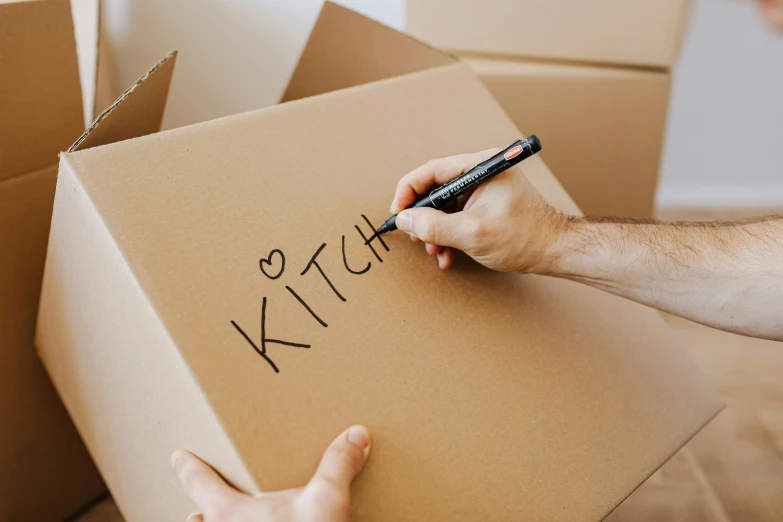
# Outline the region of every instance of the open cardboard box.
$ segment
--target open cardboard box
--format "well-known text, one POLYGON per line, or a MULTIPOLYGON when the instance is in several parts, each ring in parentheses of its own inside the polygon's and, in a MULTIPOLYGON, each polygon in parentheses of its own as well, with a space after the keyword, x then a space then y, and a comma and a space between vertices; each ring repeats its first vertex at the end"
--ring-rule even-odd
POLYGON ((33 338, 57 173, 57 155, 84 131, 86 119, 92 120, 95 107, 99 107, 111 88, 106 52, 99 53, 99 3, 95 0, 42 0, 0 3, 0 521, 61 521, 105 491, 103 483, 34 352, 33 338), (80 74, 84 81, 84 92, 80 86, 80 74))
MULTIPOLYGON (((119 141, 153 128, 164 106, 175 55, 167 57, 124 94, 62 158, 37 331, 39 353, 127 521, 182 520, 192 509, 167 463, 176 448, 193 450, 244 491, 274 490, 305 484, 329 441, 346 426, 361 421, 373 431, 373 450, 367 467, 353 487, 354 520, 600 520, 722 409, 722 401, 653 310, 575 283, 491 272, 462 257, 451 271, 441 273, 421 249, 399 233, 364 243, 383 218, 398 177, 429 158, 506 145, 521 135, 467 64, 334 4, 326 2, 280 105, 131 140, 119 141)), ((541 160, 533 157, 524 164, 529 179, 554 205, 571 213, 578 210, 541 160)))

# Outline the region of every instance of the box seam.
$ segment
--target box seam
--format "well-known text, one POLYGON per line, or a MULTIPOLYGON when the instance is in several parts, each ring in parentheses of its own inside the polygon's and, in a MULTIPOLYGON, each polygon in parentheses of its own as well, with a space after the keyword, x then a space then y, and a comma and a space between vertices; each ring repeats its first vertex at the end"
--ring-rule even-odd
POLYGON ((616 62, 611 62, 558 58, 546 58, 530 55, 480 51, 464 50, 455 49, 451 51, 461 58, 476 59, 499 60, 518 63, 526 63, 571 66, 576 66, 596 68, 630 70, 644 72, 667 73, 672 71, 672 67, 616 62))

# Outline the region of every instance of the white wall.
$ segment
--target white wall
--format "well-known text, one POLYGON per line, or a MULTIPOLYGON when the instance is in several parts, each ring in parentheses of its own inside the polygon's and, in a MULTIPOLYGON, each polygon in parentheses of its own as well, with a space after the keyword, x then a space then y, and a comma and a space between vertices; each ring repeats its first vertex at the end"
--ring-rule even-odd
POLYGON ((657 204, 663 207, 752 207, 783 208, 783 33, 776 33, 766 27, 757 15, 756 2, 748 0, 697 0, 691 26, 675 76, 671 103, 668 135, 657 204))
MULTIPOLYGON (((766 29, 757 17, 753 0, 697 0, 691 27, 675 77, 668 136, 658 200, 663 207, 752 206, 783 207, 783 36, 766 29)), ((104 20, 108 29, 118 85, 127 86, 170 49, 180 50, 164 126, 170 128, 274 104, 283 90, 323 0, 105 0, 104 20)), ((397 28, 404 28, 404 0, 340 0, 340 2, 397 28)))
MULTIPOLYGON (((175 73, 163 127, 170 128, 255 109, 276 103, 286 84, 322 4, 322 0, 104 0, 104 19, 109 37, 109 48, 114 60, 117 83, 121 88, 130 85, 154 63, 172 49, 179 49, 175 73)), ((403 23, 403 2, 399 0, 337 0, 343 4, 401 29, 403 23)))

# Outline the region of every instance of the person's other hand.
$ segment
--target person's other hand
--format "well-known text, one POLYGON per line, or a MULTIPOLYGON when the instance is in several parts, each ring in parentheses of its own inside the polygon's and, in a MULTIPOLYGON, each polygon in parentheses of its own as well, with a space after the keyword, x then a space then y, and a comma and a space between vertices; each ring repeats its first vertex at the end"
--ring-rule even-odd
POLYGON ((172 465, 186 492, 201 510, 189 516, 188 522, 348 522, 350 512, 350 487, 353 480, 365 465, 370 447, 370 435, 364 426, 352 426, 337 437, 326 450, 315 474, 305 487, 261 494, 254 496, 243 494, 226 483, 212 468, 190 453, 180 450, 172 454, 172 465))
POLYGON ((549 267, 551 247, 567 225, 567 218, 548 205, 527 179, 519 164, 480 186, 464 201, 458 201, 459 212, 449 213, 429 208, 402 210, 414 202, 416 198, 429 192, 433 187, 451 180, 499 151, 496 149, 428 161, 399 180, 390 211, 399 214, 396 221, 399 229, 409 234, 413 240, 425 242, 427 253, 437 256, 440 268, 447 269, 453 264, 454 255, 452 248, 459 249, 490 269, 506 272, 518 271, 536 273, 546 273, 549 267))
POLYGON ((775 28, 783 30, 783 0, 760 0, 761 12, 767 22, 775 28))

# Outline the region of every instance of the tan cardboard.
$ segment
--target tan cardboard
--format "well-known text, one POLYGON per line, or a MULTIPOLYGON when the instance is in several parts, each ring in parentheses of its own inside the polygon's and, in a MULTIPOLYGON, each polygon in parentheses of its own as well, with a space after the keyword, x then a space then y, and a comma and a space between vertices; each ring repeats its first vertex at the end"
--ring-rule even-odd
POLYGON ((669 72, 632 69, 466 58, 468 62, 518 127, 526 132, 537 134, 546 145, 542 153, 544 159, 568 192, 587 215, 615 215, 642 218, 652 217, 667 116, 671 76, 669 72))
MULTIPOLYGON (((202 456, 240 489, 253 492, 297 486, 309 479, 327 442, 350 423, 365 422, 374 433, 372 457, 353 489, 353 519, 371 521, 430 520, 600 520, 719 411, 723 403, 653 310, 571 282, 490 272, 461 257, 452 271, 441 273, 422 250, 397 233, 364 244, 374 225, 385 219, 390 196, 400 175, 430 158, 509 143, 520 134, 468 65, 450 60, 418 71, 385 69, 379 80, 268 108, 153 135, 62 154, 37 330, 38 351, 128 522, 182 520, 193 508, 166 464, 171 451, 184 446, 202 456)), ((392 52, 400 35, 327 2, 317 25, 327 47, 306 46, 301 62, 313 68, 312 53, 318 52, 326 71, 348 59, 372 67, 371 55, 392 52), (352 41, 350 56, 341 54, 337 36, 352 41)), ((527 161, 526 174, 551 202, 572 212, 578 210, 539 157, 527 161)), ((119 112, 167 69, 159 65, 98 124, 121 128, 132 112, 119 112)))
MULTIPOLYGON (((73 21, 91 17, 84 0, 73 12, 67 0, 0 2, 0 179, 0 427, 0 521, 61 521, 104 492, 106 488, 36 356, 32 343, 57 174, 57 155, 84 130, 84 121, 73 21)), ((97 17, 92 16, 94 26, 82 25, 83 33, 98 33, 97 17)))
POLYGON ((70 7, 68 0, 45 0, 8 3, 0 3, 0 30, 2 50, 0 54, 0 69, 4 72, 0 80, 0 110, 3 118, 0 130, 0 180, 29 172, 55 163, 56 155, 83 130, 81 95, 70 7))
POLYGON ((597 1, 575 0, 490 0, 479 2, 472 0, 407 0, 406 7, 407 30, 412 34, 444 49, 550 60, 639 66, 664 69, 670 69, 677 58, 690 8, 690 0, 603 0, 597 1))

